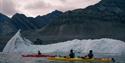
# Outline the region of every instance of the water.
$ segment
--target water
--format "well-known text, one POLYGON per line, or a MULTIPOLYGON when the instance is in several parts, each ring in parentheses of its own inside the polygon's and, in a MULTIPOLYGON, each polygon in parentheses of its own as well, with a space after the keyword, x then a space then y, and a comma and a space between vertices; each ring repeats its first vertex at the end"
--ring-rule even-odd
MULTIPOLYGON (((56 61, 48 61, 47 58, 25 58, 20 56, 22 55, 16 54, 12 53, 14 54, 6 54, 0 53, 0 63, 90 63, 88 62, 64 62, 60 61, 62 62, 56 61)), ((114 54, 102 54, 104 55, 101 54, 97 55, 95 54, 96 57, 111 57, 115 58, 116 62, 114 63, 125 63, 125 56, 124 55, 114 54)), ((93 63, 98 63, 96 62, 90 62, 93 63)), ((112 63, 114 62, 109 62, 112 63)), ((100 62, 99 61, 99 63, 100 63, 100 62)))

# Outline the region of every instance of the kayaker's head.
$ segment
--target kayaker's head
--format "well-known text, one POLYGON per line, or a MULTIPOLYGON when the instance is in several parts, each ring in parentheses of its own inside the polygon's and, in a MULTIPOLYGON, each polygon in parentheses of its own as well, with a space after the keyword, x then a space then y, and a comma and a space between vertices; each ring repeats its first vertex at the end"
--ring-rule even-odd
POLYGON ((71 52, 73 52, 72 48, 70 51, 71 52))
POLYGON ((93 53, 92 49, 91 51, 90 49, 89 53, 93 53))

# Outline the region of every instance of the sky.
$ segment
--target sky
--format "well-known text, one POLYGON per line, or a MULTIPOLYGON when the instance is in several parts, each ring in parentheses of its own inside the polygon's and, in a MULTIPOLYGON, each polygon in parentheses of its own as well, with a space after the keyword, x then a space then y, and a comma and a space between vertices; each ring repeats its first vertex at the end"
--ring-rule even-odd
POLYGON ((99 2, 101 0, 0 0, 0 13, 2 13, 8 16, 11 16, 15 14, 15 13, 19 13, 24 14, 27 16, 31 16, 34 17, 40 15, 44 15, 49 13, 55 10, 59 10, 63 12, 70 10, 78 9, 81 8, 85 8, 91 5, 93 5, 99 2))

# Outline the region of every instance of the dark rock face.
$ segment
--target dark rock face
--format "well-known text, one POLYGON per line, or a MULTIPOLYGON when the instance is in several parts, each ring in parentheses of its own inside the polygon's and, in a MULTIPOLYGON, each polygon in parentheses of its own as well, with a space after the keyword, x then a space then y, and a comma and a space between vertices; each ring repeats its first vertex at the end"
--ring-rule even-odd
POLYGON ((34 22, 38 27, 39 28, 43 27, 43 26, 47 25, 52 21, 62 14, 64 14, 60 11, 57 10, 53 11, 53 12, 43 16, 38 16, 34 19, 35 21, 34 22))
POLYGON ((53 11, 53 12, 43 16, 38 16, 34 18, 32 17, 27 17, 23 14, 18 14, 20 13, 15 14, 11 19, 11 20, 13 24, 13 26, 14 24, 17 29, 21 29, 25 31, 26 30, 35 30, 41 28, 45 25, 49 23, 51 21, 53 21, 51 20, 57 17, 61 14, 63 13, 59 11, 53 11))
MULTIPOLYGON (((28 30, 37 29, 36 25, 35 25, 31 22, 30 21, 25 15, 21 14, 18 14, 18 13, 14 15, 11 20, 14 25, 17 29, 28 30)), ((35 19, 31 18, 29 18, 33 20, 35 19)))
MULTIPOLYGON (((21 29, 23 33, 24 31, 28 32, 27 31, 31 33, 34 33, 34 31, 38 30, 46 25, 50 23, 50 21, 51 21, 62 14, 62 12, 60 11, 56 11, 58 10, 54 11, 53 12, 43 16, 38 16, 34 18, 32 17, 28 17, 23 14, 16 13, 12 18, 10 18, 0 13, 0 50, 4 48, 3 47, 10 38, 20 29, 21 29)), ((28 34, 28 33, 24 33, 27 34, 28 34)), ((30 37, 29 35, 28 37, 30 37)), ((32 35, 31 37, 33 37, 32 35)))
POLYGON ((6 43, 9 39, 11 36, 12 38, 12 36, 16 31, 16 29, 11 22, 10 18, 9 18, 6 16, 0 13, 0 51, 3 49, 6 44, 6 43), (9 37, 8 38, 8 36, 9 36, 9 37))
MULTIPOLYGON (((0 31, 4 36, 7 33, 11 33, 10 32, 6 32, 9 30, 9 31, 14 32, 12 31, 17 31, 17 29, 21 29, 23 30, 22 34, 27 38, 33 41, 34 41, 38 38, 42 40, 43 40, 42 44, 47 44, 51 43, 58 42, 75 39, 83 39, 106 38, 110 38, 117 39, 125 41, 125 5, 125 1, 123 0, 102 0, 102 1, 95 5, 87 7, 86 9, 77 9, 72 11, 68 11, 63 13, 57 10, 53 12, 43 16, 38 16, 34 18, 32 17, 26 17, 26 16, 22 14, 18 14, 18 13, 14 15, 11 19, 1 14, 0 15, 0 31), (3 32, 3 30, 8 30, 5 32, 5 34, 1 32, 3 32), (3 27, 1 26, 5 26, 5 28, 3 27), (4 24, 2 23, 1 22, 4 22, 4 24), (13 25, 14 27, 11 26, 13 25), (2 19, 1 17, 2 15, 2 19)), ((40 42, 40 41, 38 42, 33 42, 37 44, 40 42)))
POLYGON ((77 9, 72 11, 68 11, 64 13, 48 25, 47 25, 34 34, 35 35, 37 35, 37 37, 41 37, 41 39, 44 38, 43 40, 46 41, 50 40, 50 42, 56 42, 68 40, 75 39, 85 39, 102 38, 110 38, 117 39, 125 41, 125 33, 124 35, 125 29, 125 11, 125 7, 124 9, 125 4, 124 0, 102 0, 101 2, 95 5, 88 7, 85 9, 77 9))
POLYGON ((10 19, 11 18, 9 18, 6 16, 2 14, 0 14, 0 35, 3 36, 7 35, 11 35, 11 33, 12 33, 16 30, 13 25, 10 19))

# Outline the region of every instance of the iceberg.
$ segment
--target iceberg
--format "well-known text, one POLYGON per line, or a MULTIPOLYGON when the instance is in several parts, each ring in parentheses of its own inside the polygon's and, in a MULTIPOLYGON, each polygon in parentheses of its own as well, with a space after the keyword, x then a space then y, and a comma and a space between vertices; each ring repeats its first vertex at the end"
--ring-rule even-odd
POLYGON ((12 52, 18 52, 20 51, 16 49, 20 48, 20 50, 24 50, 27 49, 23 47, 26 47, 32 44, 32 42, 27 39, 21 37, 20 31, 22 30, 18 30, 18 31, 7 43, 3 50, 3 52, 9 53, 12 52))
POLYGON ((46 53, 59 52, 67 52, 72 49, 75 49, 73 50, 78 51, 84 53, 89 52, 87 51, 92 50, 97 53, 120 53, 124 52, 125 46, 125 42, 118 40, 106 38, 99 39, 95 39, 91 40, 93 39, 80 40, 76 39, 70 41, 55 43, 56 44, 41 45, 33 45, 31 41, 27 39, 21 37, 20 29, 8 42, 5 47, 4 46, 3 52, 8 53, 18 52, 21 53, 36 53, 39 49, 42 53, 46 53))

